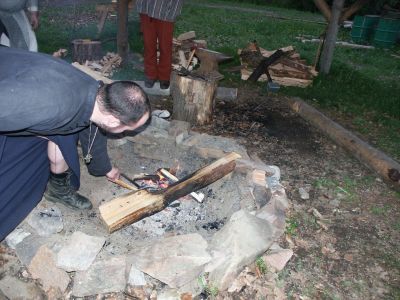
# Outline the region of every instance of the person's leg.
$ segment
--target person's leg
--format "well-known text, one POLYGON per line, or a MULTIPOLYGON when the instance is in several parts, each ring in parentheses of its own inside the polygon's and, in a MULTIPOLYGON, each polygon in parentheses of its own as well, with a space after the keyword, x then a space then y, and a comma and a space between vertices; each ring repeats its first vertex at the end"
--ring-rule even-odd
MULTIPOLYGON (((44 197, 48 200, 54 202, 59 202, 72 208, 85 209, 91 209, 93 204, 85 197, 76 192, 77 187, 74 187, 73 178, 74 175, 79 177, 79 170, 74 172, 69 166, 65 159, 63 154, 56 142, 60 143, 62 148, 65 148, 65 153, 72 152, 76 152, 76 140, 76 136, 67 136, 63 137, 59 137, 55 142, 51 141, 48 142, 48 156, 50 163, 50 177, 44 197), (66 150, 71 147, 75 147, 72 151, 66 150)), ((73 156, 73 160, 77 160, 74 154, 73 156)))
POLYGON ((47 140, 36 137, 10 137, 0 135, 0 241, 4 239, 30 212, 39 202, 42 198, 49 176, 49 164, 46 152, 47 140))
POLYGON ((164 82, 164 88, 168 88, 169 84, 172 67, 172 55, 173 39, 174 23, 172 22, 157 20, 157 35, 159 44, 160 56, 158 67, 158 78, 161 86, 164 82))
POLYGON ((146 84, 146 87, 153 87, 149 85, 153 80, 152 84, 154 85, 154 81, 158 79, 157 66, 157 45, 156 24, 156 20, 151 18, 144 14, 140 14, 141 26, 143 31, 144 49, 144 66, 146 78, 149 84, 146 84))

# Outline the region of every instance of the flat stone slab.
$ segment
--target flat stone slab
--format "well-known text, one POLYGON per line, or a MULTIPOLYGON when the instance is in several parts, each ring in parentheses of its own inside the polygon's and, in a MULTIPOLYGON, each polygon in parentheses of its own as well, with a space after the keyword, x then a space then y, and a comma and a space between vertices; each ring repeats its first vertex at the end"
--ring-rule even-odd
MULTIPOLYGON (((23 282, 16 278, 7 275, 0 280, 0 289, 3 294, 9 299, 30 300, 35 299, 39 300, 41 299, 45 299, 45 297, 39 288, 34 283, 30 282, 23 282)), ((1 296, 0 294, 0 299, 4 299, 1 296)))
POLYGON ((10 248, 15 249, 17 245, 21 242, 32 233, 25 231, 21 228, 17 228, 9 234, 5 239, 5 240, 7 244, 10 248))
POLYGON ((268 264, 266 265, 272 266, 275 270, 279 271, 283 270, 287 263, 291 258, 293 255, 293 250, 289 249, 285 249, 279 248, 281 249, 275 249, 270 251, 265 255, 263 257, 264 261, 268 264))
POLYGON ((205 264, 212 260, 207 250, 208 243, 198 234, 189 234, 170 237, 160 240, 155 241, 133 252, 134 264, 138 269, 163 282, 174 288, 178 288, 198 277, 203 270, 205 264))
POLYGON ((15 250, 18 258, 24 265, 28 266, 40 247, 48 242, 46 238, 35 235, 30 235, 16 245, 15 250))
POLYGON ((126 279, 125 275, 126 265, 126 261, 125 257, 113 257, 108 259, 95 262, 91 266, 87 271, 81 271, 77 272, 74 279, 74 283, 72 291, 72 295, 76 297, 83 297, 105 293, 120 292, 124 290, 126 285, 126 279))
POLYGON ((268 222, 262 219, 258 218, 243 210, 240 210, 232 215, 228 223, 219 231, 213 237, 210 246, 213 256, 212 260, 207 266, 205 271, 209 273, 209 282, 216 286, 221 290, 227 289, 233 281, 246 265, 250 264, 270 247, 274 240, 274 234, 275 228, 268 222))
POLYGON ((62 215, 60 209, 55 206, 49 207, 45 207, 39 206, 33 210, 29 215, 27 219, 28 224, 41 236, 48 236, 62 231, 64 226, 63 225, 62 215))
POLYGON ((76 271, 83 271, 88 269, 103 246, 105 242, 105 237, 90 236, 78 231, 72 234, 64 247, 62 247, 57 256, 57 266, 69 272, 76 271))
POLYGON ((159 82, 157 81, 152 88, 149 88, 145 87, 144 81, 135 81, 145 92, 146 94, 160 96, 169 96, 170 94, 170 88, 166 89, 161 89, 160 86, 159 82))
POLYGON ((128 280, 128 284, 132 285, 133 286, 145 286, 147 283, 144 276, 144 273, 136 268, 135 266, 132 266, 130 270, 128 280))
POLYGON ((66 272, 56 267, 55 261, 56 255, 46 246, 42 246, 38 251, 32 260, 28 268, 30 273, 34 279, 39 279, 42 284, 45 291, 48 291, 52 288, 58 288, 62 292, 64 292, 68 286, 70 278, 66 272))

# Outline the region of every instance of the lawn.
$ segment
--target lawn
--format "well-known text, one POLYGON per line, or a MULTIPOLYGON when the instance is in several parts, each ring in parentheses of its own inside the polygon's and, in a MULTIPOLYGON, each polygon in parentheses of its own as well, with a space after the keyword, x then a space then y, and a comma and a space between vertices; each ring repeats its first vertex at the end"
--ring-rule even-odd
MULTIPOLYGON (((336 47, 331 73, 327 76, 319 76, 309 88, 281 88, 280 93, 291 96, 298 96, 318 107, 333 118, 347 122, 354 129, 368 138, 368 134, 374 133, 372 141, 376 146, 400 160, 400 59, 391 55, 399 52, 399 47, 389 50, 380 49, 364 50, 336 47)), ((209 0, 197 1, 186 1, 182 15, 176 23, 175 34, 191 30, 196 31, 197 38, 207 40, 209 48, 234 56, 234 61, 220 66, 227 78, 219 84, 226 86, 240 86, 247 83, 240 80, 240 74, 227 72, 228 67, 239 64, 237 49, 244 47, 250 41, 256 40, 260 46, 270 50, 292 45, 309 64, 313 64, 318 44, 303 44, 295 38, 300 35, 319 36, 325 28, 324 21, 320 15, 281 8, 248 4, 235 2, 209 0)), ((60 7, 45 7, 42 12, 42 25, 37 34, 41 51, 51 53, 61 47, 69 47, 69 42, 75 38, 94 38, 96 34, 96 21, 93 16, 94 5, 60 7)), ((129 17, 130 43, 131 51, 143 53, 143 45, 139 33, 138 16, 133 12, 129 17)), ((101 39, 106 50, 115 51, 116 22, 115 18, 107 22, 101 39)), ((138 77, 130 64, 115 75, 115 79, 138 77)), ((338 37, 342 40, 350 40, 350 30, 341 29, 338 37)), ((262 82, 254 87, 262 87, 262 82)))

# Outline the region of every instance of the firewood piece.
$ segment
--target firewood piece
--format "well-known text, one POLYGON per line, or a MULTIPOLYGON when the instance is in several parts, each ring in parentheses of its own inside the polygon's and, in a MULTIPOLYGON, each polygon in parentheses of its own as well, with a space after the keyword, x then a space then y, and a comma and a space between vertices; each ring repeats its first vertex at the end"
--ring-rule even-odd
MULTIPOLYGON (((161 169, 160 171, 162 175, 166 177, 174 182, 178 182, 179 180, 178 178, 166 170, 165 169, 161 169)), ((205 197, 203 193, 199 193, 193 192, 189 194, 194 198, 194 199, 200 203, 202 203, 205 197)))
POLYGON ((300 99, 295 98, 289 100, 291 108, 303 118, 310 122, 329 136, 335 142, 342 146, 363 163, 365 164, 375 171, 387 181, 391 183, 396 189, 400 189, 400 164, 381 151, 374 148, 344 128, 327 117, 317 110, 300 99))
POLYGON ((282 56, 284 55, 284 52, 280 49, 275 52, 270 57, 264 58, 253 72, 248 79, 250 81, 255 82, 259 79, 261 75, 265 73, 268 67, 269 66, 276 61, 282 56))
POLYGON ((186 66, 187 64, 187 60, 185 54, 183 50, 179 50, 178 52, 179 56, 179 60, 180 64, 181 65, 187 68, 186 66))
POLYGON ((199 170, 179 181, 171 185, 164 190, 152 193, 147 191, 143 191, 131 192, 125 195, 116 198, 100 206, 99 208, 101 216, 107 227, 110 233, 123 227, 138 221, 146 217, 154 214, 162 210, 174 201, 193 192, 205 187, 232 172, 235 167, 235 160, 241 157, 236 153, 231 153, 226 156, 199 170))
POLYGON ((190 39, 194 39, 196 36, 195 31, 191 31, 187 32, 180 34, 177 38, 178 41, 184 41, 190 39))
POLYGON ((72 53, 72 61, 74 62, 85 63, 85 61, 89 60, 90 61, 97 60, 101 59, 102 55, 102 51, 101 42, 99 41, 95 41, 87 39, 77 39, 72 41, 73 48, 72 53))
POLYGON ((117 179, 113 181, 115 183, 121 186, 122 187, 123 187, 130 190, 136 191, 139 189, 136 187, 126 183, 123 181, 119 179, 117 179))
POLYGON ((214 108, 214 96, 217 86, 217 81, 208 81, 188 76, 184 77, 179 75, 175 72, 172 73, 171 88, 171 94, 173 98, 173 119, 177 120, 186 121, 194 125, 202 125, 210 123, 212 121, 214 108))

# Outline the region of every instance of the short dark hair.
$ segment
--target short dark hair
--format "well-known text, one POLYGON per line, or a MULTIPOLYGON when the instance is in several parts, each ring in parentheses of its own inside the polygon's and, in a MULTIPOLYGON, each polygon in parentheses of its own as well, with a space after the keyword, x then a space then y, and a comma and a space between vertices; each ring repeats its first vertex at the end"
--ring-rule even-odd
POLYGON ((99 91, 100 95, 99 99, 103 109, 117 118, 124 124, 127 125, 134 123, 140 120, 144 114, 151 112, 150 102, 148 97, 139 85, 132 81, 117 81, 100 87, 99 91))

